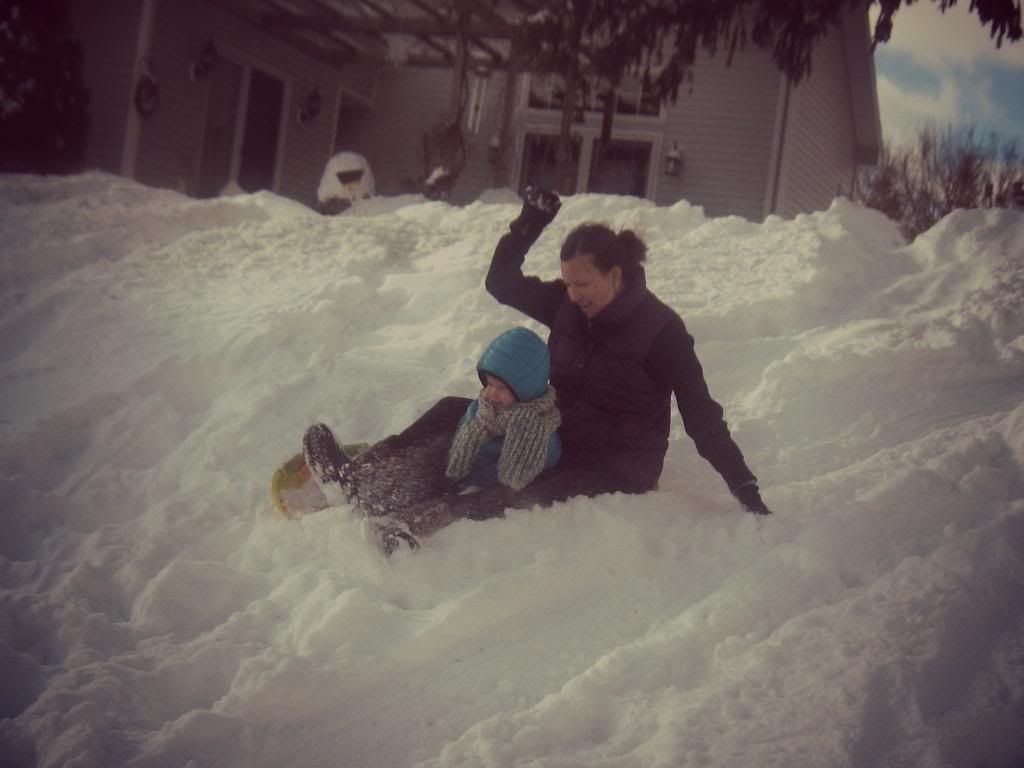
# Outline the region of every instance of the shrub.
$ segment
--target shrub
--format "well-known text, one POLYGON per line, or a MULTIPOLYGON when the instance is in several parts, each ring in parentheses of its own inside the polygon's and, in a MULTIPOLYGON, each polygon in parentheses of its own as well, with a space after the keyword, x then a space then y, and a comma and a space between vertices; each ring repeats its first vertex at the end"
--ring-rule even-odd
POLYGON ((920 130, 914 142, 893 148, 883 147, 878 164, 858 174, 854 195, 857 202, 881 211, 899 224, 905 237, 912 239, 954 210, 960 208, 1024 206, 1020 193, 1024 176, 1024 166, 1014 141, 1002 139, 998 134, 990 134, 986 140, 978 140, 973 126, 955 130, 950 126, 941 131, 931 124, 920 130))

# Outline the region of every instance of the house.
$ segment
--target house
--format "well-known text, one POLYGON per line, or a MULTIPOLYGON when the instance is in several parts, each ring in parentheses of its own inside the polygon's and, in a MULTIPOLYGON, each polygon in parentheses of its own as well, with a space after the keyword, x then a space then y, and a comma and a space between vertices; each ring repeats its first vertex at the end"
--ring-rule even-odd
MULTIPOLYGON (((562 92, 560 76, 513 70, 503 34, 523 0, 511 0, 503 16, 482 0, 465 0, 480 16, 460 31, 427 0, 402 0, 387 5, 370 0, 76 0, 73 22, 86 54, 83 75, 93 95, 93 129, 89 139, 88 164, 198 196, 213 196, 232 184, 249 191, 266 188, 311 205, 326 161, 337 151, 355 151, 370 160, 379 194, 419 191, 430 177, 453 203, 467 203, 489 188, 508 186, 520 191, 529 183, 552 185, 562 92)), ((712 215, 739 215, 752 220, 824 209, 837 194, 850 196, 857 167, 874 164, 882 141, 866 11, 847 6, 841 23, 814 49, 811 74, 794 87, 777 69, 768 51, 749 44, 727 65, 723 57, 698 56, 691 87, 682 87, 677 103, 661 106, 647 96, 639 79, 623 82, 615 95, 613 130, 607 146, 601 146, 601 114, 596 103, 581 104, 573 128, 573 191, 639 195, 666 206, 684 198, 712 215)))
POLYGON ((312 206, 322 171, 334 148, 335 116, 342 98, 370 101, 375 67, 337 54, 334 62, 299 41, 284 39, 219 5, 203 0, 77 0, 70 4, 72 27, 83 48, 83 79, 90 92, 90 127, 87 139, 85 165, 137 179, 152 186, 172 188, 197 197, 212 197, 233 183, 248 191, 268 189, 312 206))

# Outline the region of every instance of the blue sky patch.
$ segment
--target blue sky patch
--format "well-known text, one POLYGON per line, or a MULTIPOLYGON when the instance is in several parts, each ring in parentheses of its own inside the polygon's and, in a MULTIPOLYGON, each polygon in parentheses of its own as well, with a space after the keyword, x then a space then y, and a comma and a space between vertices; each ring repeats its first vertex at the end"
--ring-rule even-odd
POLYGON ((875 52, 875 64, 879 73, 883 73, 891 80, 903 89, 932 94, 936 96, 941 92, 942 79, 937 73, 915 63, 910 55, 905 52, 896 50, 889 50, 880 45, 875 52))

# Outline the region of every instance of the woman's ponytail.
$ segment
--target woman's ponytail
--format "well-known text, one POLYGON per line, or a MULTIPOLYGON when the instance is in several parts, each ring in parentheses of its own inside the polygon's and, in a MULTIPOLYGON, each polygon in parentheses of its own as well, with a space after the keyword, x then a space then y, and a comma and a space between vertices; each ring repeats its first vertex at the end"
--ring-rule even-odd
POLYGON ((629 276, 642 267, 646 259, 647 248, 643 241, 633 230, 626 229, 619 232, 616 237, 615 250, 618 255, 617 263, 622 269, 624 275, 629 276))
POLYGON ((596 267, 603 273, 609 272, 613 267, 618 266, 627 280, 636 272, 642 270, 642 265, 646 259, 646 245, 634 231, 626 229, 617 233, 605 225, 596 223, 585 223, 579 225, 570 232, 563 243, 560 256, 563 262, 582 254, 592 255, 596 267))

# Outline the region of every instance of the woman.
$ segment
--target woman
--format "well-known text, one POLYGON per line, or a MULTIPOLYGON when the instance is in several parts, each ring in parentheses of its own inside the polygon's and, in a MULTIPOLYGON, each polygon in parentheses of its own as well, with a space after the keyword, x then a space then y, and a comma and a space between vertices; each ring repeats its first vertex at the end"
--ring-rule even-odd
POLYGON ((576 496, 618 492, 641 493, 656 488, 667 450, 673 392, 688 434, 746 509, 756 514, 771 514, 759 495, 757 483, 728 431, 721 406, 711 398, 691 338, 679 316, 647 290, 644 276, 645 245, 629 230, 617 234, 601 224, 585 224, 572 231, 561 248, 562 279, 548 282, 521 273, 526 253, 561 206, 556 194, 529 190, 522 212, 496 247, 485 285, 501 303, 514 307, 549 327, 550 381, 557 397, 561 455, 523 488, 497 483, 464 494, 454 482, 464 470, 452 473, 452 446, 471 400, 446 396, 401 433, 385 439, 349 464, 329 429, 320 424, 310 428, 304 439, 305 458, 323 486, 337 484, 375 523, 385 554, 405 544, 415 549, 418 539, 462 518, 480 520, 502 516, 505 509, 547 505, 576 496))
POLYGON ((616 233, 602 224, 583 224, 571 232, 560 249, 562 279, 548 282, 522 274, 525 255, 561 206, 557 194, 528 188, 523 210, 497 245, 486 280, 487 290, 501 303, 517 309, 550 328, 551 382, 556 391, 561 420, 562 460, 545 481, 543 474, 530 491, 533 498, 546 493, 550 500, 615 491, 638 493, 656 488, 667 452, 673 392, 686 430, 701 456, 709 461, 744 507, 755 514, 771 514, 759 494, 757 481, 731 437, 720 405, 711 397, 691 338, 680 316, 647 290, 643 265, 647 248, 631 230, 616 233))

